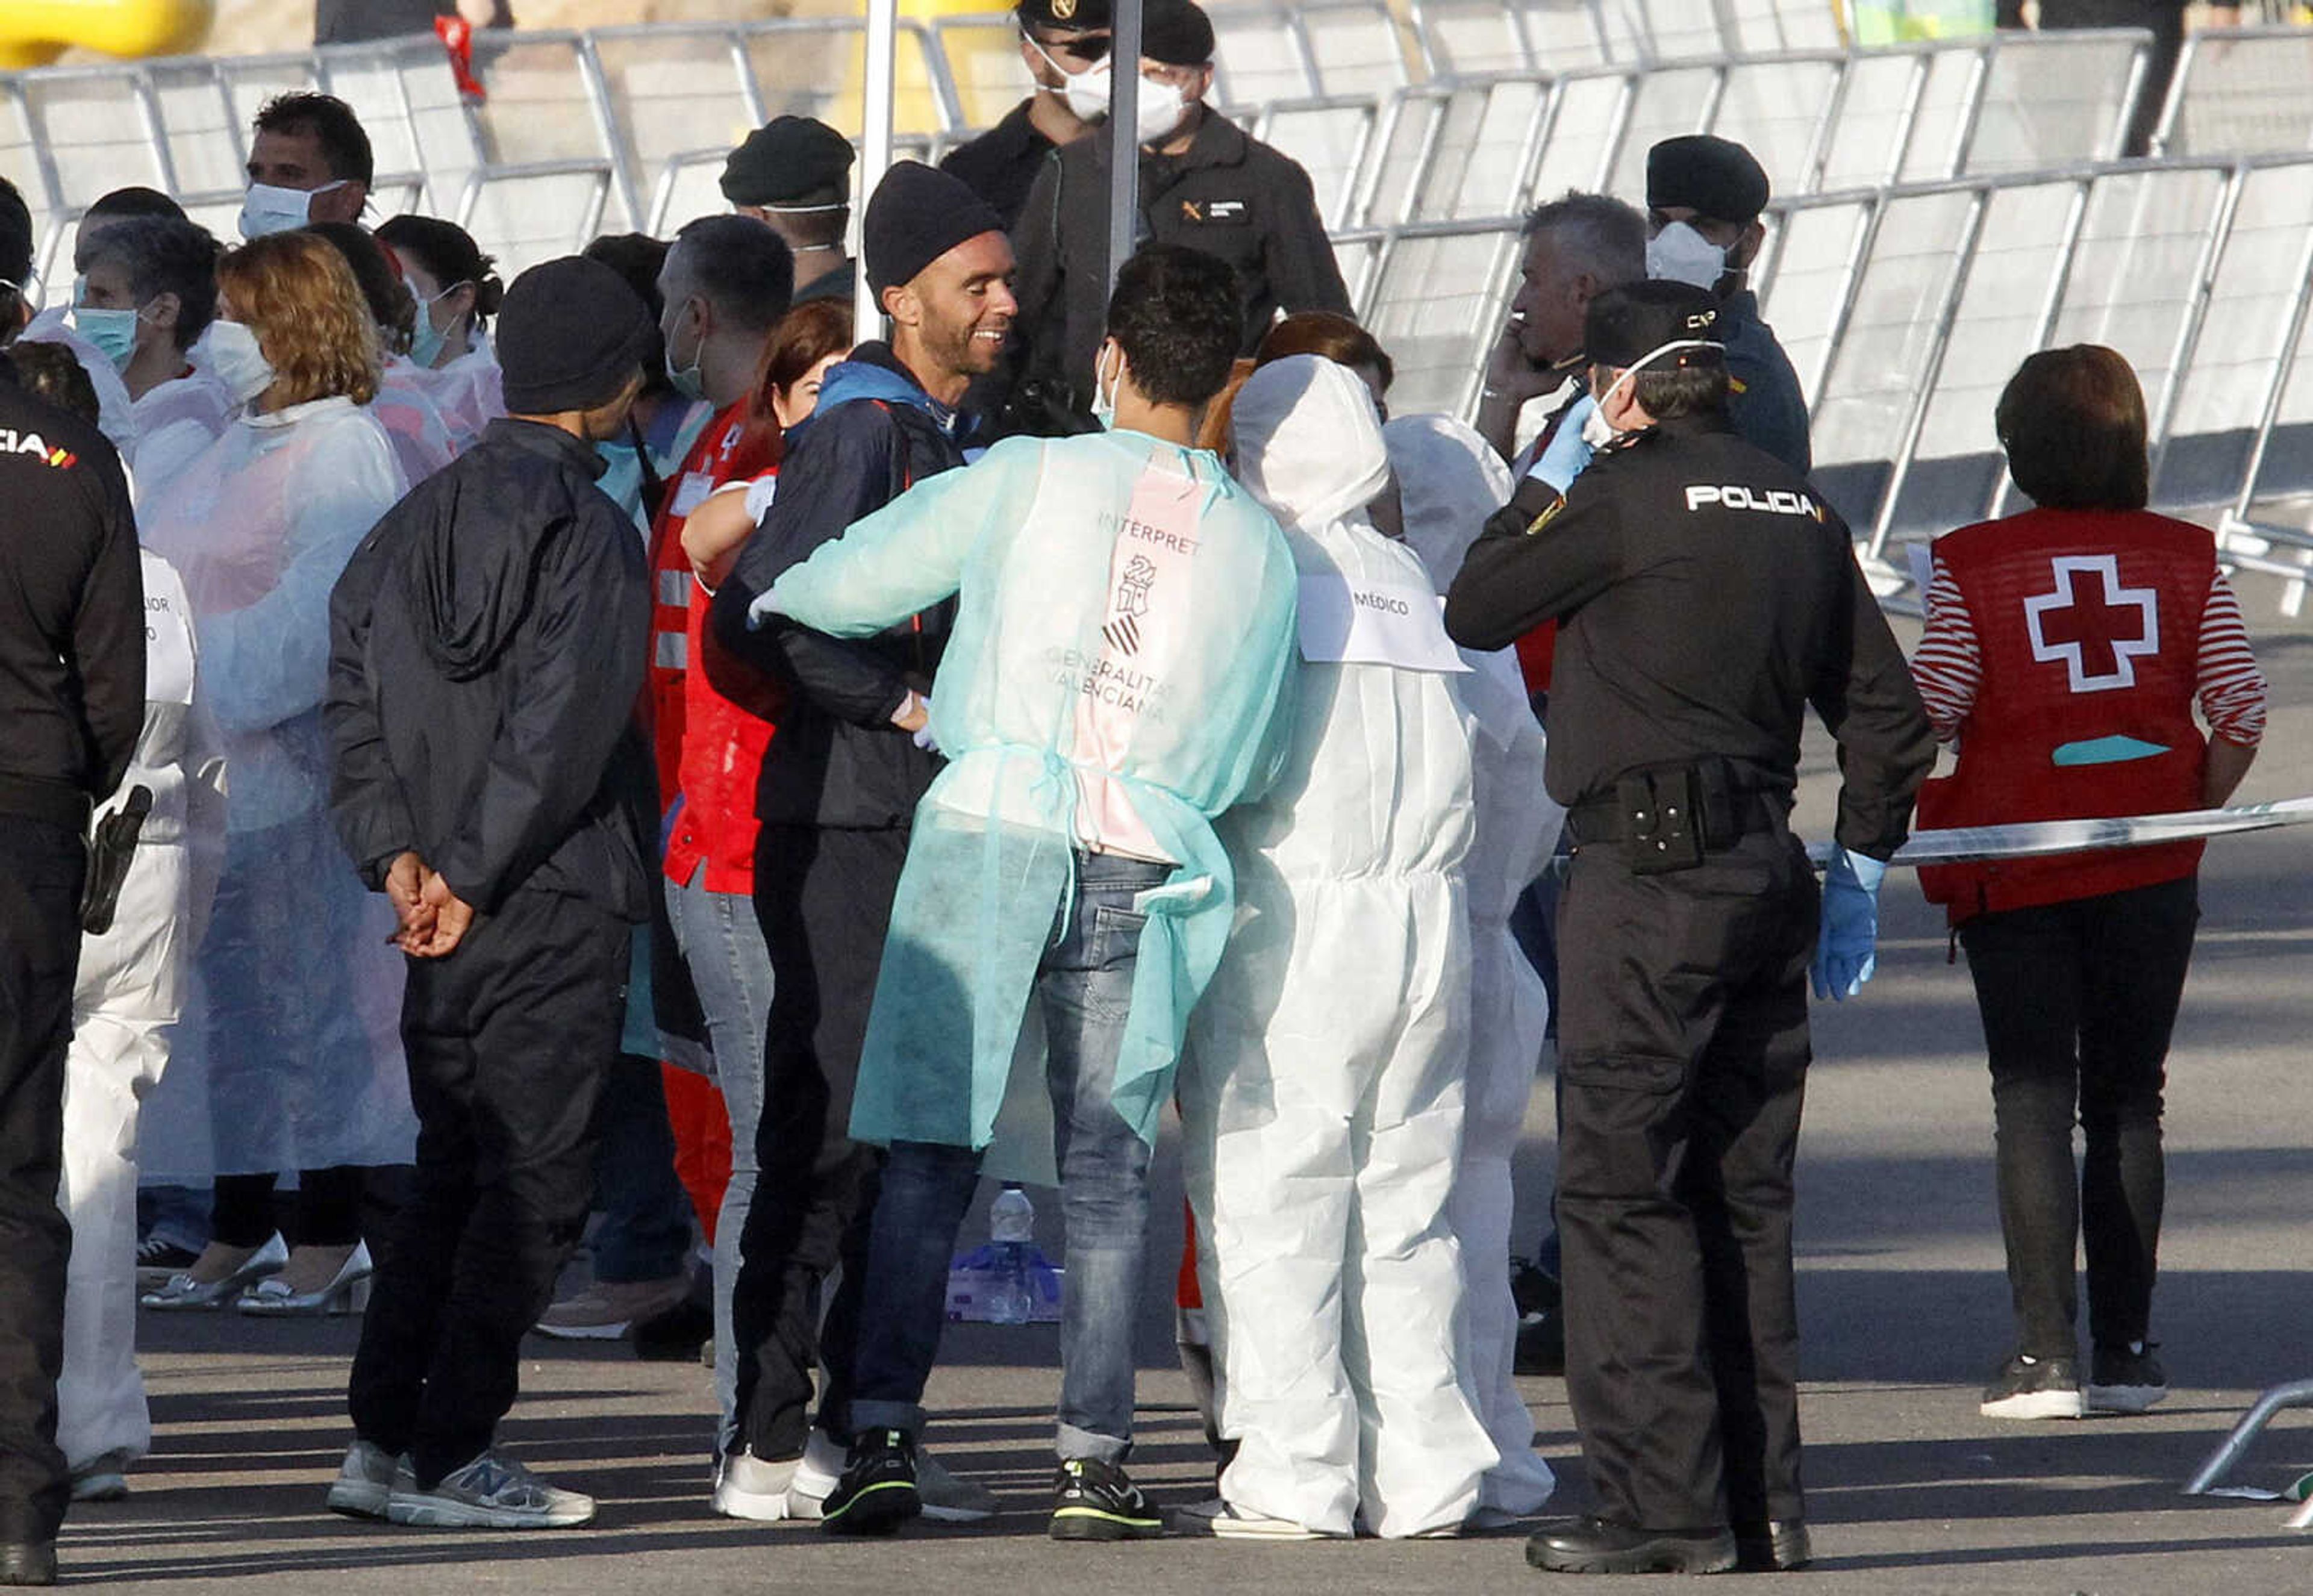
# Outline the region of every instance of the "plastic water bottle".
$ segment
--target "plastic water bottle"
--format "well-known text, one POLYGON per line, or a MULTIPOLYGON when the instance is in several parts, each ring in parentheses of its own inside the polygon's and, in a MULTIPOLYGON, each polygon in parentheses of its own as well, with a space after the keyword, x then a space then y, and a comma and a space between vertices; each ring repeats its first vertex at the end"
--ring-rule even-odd
POLYGON ((998 1282, 988 1297, 987 1320, 993 1323, 1015 1325, 1030 1322, 1035 1306, 1030 1264, 1033 1255, 1034 1209, 1021 1185, 1007 1182, 990 1207, 990 1236, 998 1282))

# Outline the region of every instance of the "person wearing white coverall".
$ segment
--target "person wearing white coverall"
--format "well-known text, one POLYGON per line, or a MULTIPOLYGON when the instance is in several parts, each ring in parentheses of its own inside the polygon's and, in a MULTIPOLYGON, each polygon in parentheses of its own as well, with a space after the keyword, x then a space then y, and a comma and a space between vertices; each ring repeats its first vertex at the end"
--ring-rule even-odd
POLYGON ((1197 1222, 1201 1285, 1219 1373, 1220 1433, 1239 1445, 1223 1477, 1214 1533, 1228 1536, 1409 1536, 1456 1531, 1479 1506, 1483 1478, 1499 1460, 1462 1369, 1464 1282, 1449 1209, 1462 1135, 1471 1020, 1470 931, 1463 871, 1473 832, 1470 740, 1455 683, 1463 663, 1443 631, 1432 583, 1413 551, 1376 531, 1365 510, 1390 478, 1372 398, 1355 373, 1315 356, 1294 356, 1255 371, 1234 401, 1238 475, 1285 526, 1300 578, 1301 678, 1291 747, 1276 786, 1219 822, 1238 879, 1238 921, 1215 980, 1194 1016, 1180 1086, 1186 1184, 1197 1222))
MULTIPOLYGON (((1533 1447, 1533 1420, 1515 1381, 1514 1357, 1519 1315, 1509 1285, 1508 1260, 1514 1201, 1510 1171, 1536 1077, 1549 1013, 1548 990, 1509 931, 1511 908, 1550 857, 1564 812, 1543 788, 1546 741, 1527 695, 1513 649, 1486 653, 1461 651, 1472 671, 1457 683, 1472 731, 1475 833, 1465 865, 1472 939, 1472 1035, 1461 1153, 1449 1212, 1460 1247, 1468 1301, 1467 1374, 1484 1423, 1502 1457, 1480 1492, 1482 1513, 1524 1517, 1538 1511, 1554 1490, 1554 1476, 1533 1447)), ((1404 536, 1441 592, 1489 515, 1510 496, 1512 478, 1484 437, 1461 422, 1439 415, 1393 418, 1382 430, 1400 489, 1404 536)))
POLYGON ((115 1495, 127 1488, 119 1471, 149 1450, 151 1429, 144 1386, 135 1360, 137 1141, 140 1105, 165 1070, 219 863, 224 834, 222 756, 215 732, 195 695, 198 649, 184 590, 172 566, 148 550, 141 552, 147 638, 146 711, 135 753, 115 796, 96 811, 100 822, 141 785, 152 797, 107 933, 83 936, 64 1090, 65 1141, 59 1204, 72 1227, 57 1434, 79 1499, 115 1495))

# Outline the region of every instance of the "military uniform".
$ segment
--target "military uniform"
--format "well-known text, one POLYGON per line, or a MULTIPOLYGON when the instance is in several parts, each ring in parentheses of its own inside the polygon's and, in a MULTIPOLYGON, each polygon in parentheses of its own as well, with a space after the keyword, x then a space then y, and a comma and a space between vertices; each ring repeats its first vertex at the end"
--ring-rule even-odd
MULTIPOLYGON (((1789 829, 1804 708, 1811 703, 1842 746, 1839 841, 1882 860, 1899 846, 1934 746, 1903 659, 1850 551, 1848 530, 1798 473, 1739 439, 1721 412, 1669 419, 1605 447, 1561 498, 1532 478, 1473 548, 1447 599, 1447 629, 1465 648, 1499 648, 1549 618, 1560 620, 1546 783, 1569 812, 1576 854, 1560 911, 1562 1124, 1557 1209, 1563 1241, 1569 1391, 1604 1521, 1647 1530, 1690 1531, 1710 1544, 1802 1517, 1790 1241, 1793 1157, 1809 1048, 1805 981, 1816 935, 1819 892, 1802 846, 1789 829)), ((1708 298, 1682 285, 1647 284, 1651 293, 1708 298)))

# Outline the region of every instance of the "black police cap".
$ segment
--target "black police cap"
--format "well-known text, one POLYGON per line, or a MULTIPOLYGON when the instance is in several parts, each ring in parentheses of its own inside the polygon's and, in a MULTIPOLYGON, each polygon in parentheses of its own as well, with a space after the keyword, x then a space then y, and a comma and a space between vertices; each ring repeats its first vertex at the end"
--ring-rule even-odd
MULTIPOLYGON (((1666 344, 1691 340, 1715 343, 1719 339, 1718 301, 1708 291, 1669 280, 1645 280, 1604 290, 1589 302, 1585 319, 1585 349, 1587 359, 1596 365, 1618 369, 1628 367, 1666 344)), ((1723 364, 1723 349, 1686 349, 1649 366, 1649 370, 1723 364)))
POLYGON ((1176 66, 1202 66, 1212 63, 1216 48, 1215 31, 1208 13, 1192 0, 1148 0, 1144 12, 1141 55, 1164 65, 1176 66))
POLYGON ((794 203, 833 192, 839 199, 848 199, 854 150, 843 136, 821 120, 791 115, 782 115, 752 132, 729 156, 720 180, 720 189, 731 204, 742 206, 774 206, 794 203))
POLYGON ((1020 0, 1016 8, 1016 20, 1023 26, 1060 32, 1103 31, 1113 27, 1112 0, 1020 0))
POLYGON ((1749 151, 1740 144, 1711 135, 1690 135, 1666 139, 1652 145, 1648 156, 1647 202, 1652 208, 1681 207, 1692 209, 1706 219, 1748 224, 1762 213, 1771 196, 1768 175, 1749 151))

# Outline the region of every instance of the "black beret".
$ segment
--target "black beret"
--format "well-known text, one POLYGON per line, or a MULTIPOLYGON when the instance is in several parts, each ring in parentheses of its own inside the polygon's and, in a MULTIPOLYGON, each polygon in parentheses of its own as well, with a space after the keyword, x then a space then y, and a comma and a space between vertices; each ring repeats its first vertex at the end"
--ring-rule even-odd
POLYGON ((1215 34, 1209 17, 1194 0, 1148 0, 1143 19, 1142 57, 1170 66, 1203 66, 1212 62, 1216 49, 1215 34))
MULTIPOLYGON (((1667 344, 1684 340, 1718 341, 1719 303, 1709 291, 1671 280, 1643 280, 1604 290, 1590 300, 1585 318, 1585 353, 1590 364, 1609 368, 1626 368, 1667 344)), ((1723 348, 1684 350, 1649 370, 1723 364, 1723 348)))
POLYGON ((594 408, 615 398, 626 382, 640 372, 656 340, 657 329, 644 302, 614 269, 593 259, 573 256, 550 260, 523 273, 506 291, 495 330, 496 350, 502 371, 505 407, 511 415, 541 416, 594 408))
POLYGON ((1004 219, 963 182, 950 174, 917 162, 895 162, 886 171, 868 202, 862 224, 862 255, 870 286, 878 295, 887 287, 905 285, 951 249, 982 233, 1006 232, 1004 219))
POLYGON ((1707 219, 1746 224, 1759 216, 1771 195, 1770 179, 1751 153, 1740 144, 1710 135, 1690 135, 1666 139, 1653 145, 1648 156, 1647 202, 1651 208, 1688 207, 1707 219))
POLYGON ((28 206, 13 183, 0 176, 0 278, 22 287, 30 275, 34 255, 35 237, 28 206))
POLYGON ((719 181, 725 197, 736 206, 776 206, 793 203, 833 190, 847 203, 854 150, 838 131, 816 119, 783 114, 752 133, 729 155, 719 181))
POLYGON ((1019 24, 1059 31, 1108 31, 1113 25, 1112 0, 1017 0, 1016 15, 1019 24))

